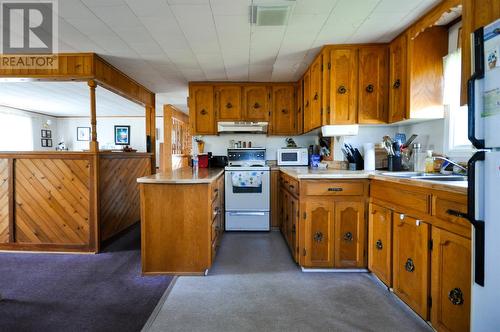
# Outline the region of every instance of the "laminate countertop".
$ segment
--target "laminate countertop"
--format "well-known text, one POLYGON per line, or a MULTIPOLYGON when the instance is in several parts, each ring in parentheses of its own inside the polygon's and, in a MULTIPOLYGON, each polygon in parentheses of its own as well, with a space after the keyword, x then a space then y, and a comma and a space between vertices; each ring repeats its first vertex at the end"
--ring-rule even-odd
POLYGON ((224 173, 224 168, 199 168, 198 173, 193 172, 192 167, 184 167, 170 172, 159 173, 144 177, 138 178, 137 181, 138 183, 147 184, 198 184, 211 183, 224 173))
POLYGON ((331 180, 352 179, 371 179, 416 186, 438 190, 443 190, 463 194, 467 194, 468 185, 467 181, 450 181, 448 182, 396 177, 397 176, 382 175, 387 171, 359 171, 337 170, 330 169, 320 170, 316 170, 305 167, 281 167, 280 170, 289 176, 298 180, 314 180, 327 179, 331 180))

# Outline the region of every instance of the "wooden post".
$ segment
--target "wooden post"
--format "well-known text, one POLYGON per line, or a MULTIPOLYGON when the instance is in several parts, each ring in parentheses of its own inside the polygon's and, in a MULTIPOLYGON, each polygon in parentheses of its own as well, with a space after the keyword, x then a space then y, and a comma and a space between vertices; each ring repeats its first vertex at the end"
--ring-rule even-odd
POLYGON ((161 160, 161 168, 162 172, 167 172, 172 170, 172 121, 173 109, 171 105, 164 105, 163 131, 163 144, 161 160))
MULTIPOLYGON (((145 105, 146 130, 146 139, 149 140, 149 144, 150 144, 148 152, 152 154, 151 161, 151 168, 152 174, 156 174, 156 113, 154 105, 145 105)), ((161 169, 161 164, 160 167, 161 169)))
POLYGON ((96 126, 97 122, 96 117, 96 96, 95 92, 97 84, 94 80, 90 80, 88 81, 88 85, 90 88, 90 96, 91 130, 91 134, 90 151, 93 152, 98 152, 99 150, 99 146, 97 140, 97 135, 96 126))

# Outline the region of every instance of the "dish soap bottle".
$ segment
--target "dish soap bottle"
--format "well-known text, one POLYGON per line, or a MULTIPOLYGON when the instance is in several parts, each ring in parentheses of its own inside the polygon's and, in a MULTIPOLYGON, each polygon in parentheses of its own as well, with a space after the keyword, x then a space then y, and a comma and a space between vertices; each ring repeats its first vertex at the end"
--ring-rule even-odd
POLYGON ((425 161, 425 171, 426 173, 430 173, 434 172, 434 166, 433 151, 431 150, 427 150, 427 155, 425 161))

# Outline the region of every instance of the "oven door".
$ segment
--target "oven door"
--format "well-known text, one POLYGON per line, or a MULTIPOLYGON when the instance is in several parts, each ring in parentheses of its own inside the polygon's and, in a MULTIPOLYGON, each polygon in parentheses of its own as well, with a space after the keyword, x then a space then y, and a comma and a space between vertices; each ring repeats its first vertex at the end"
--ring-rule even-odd
POLYGON ((270 207, 270 172, 261 170, 241 170, 243 171, 226 170, 225 175, 225 207, 227 211, 269 211, 270 207))

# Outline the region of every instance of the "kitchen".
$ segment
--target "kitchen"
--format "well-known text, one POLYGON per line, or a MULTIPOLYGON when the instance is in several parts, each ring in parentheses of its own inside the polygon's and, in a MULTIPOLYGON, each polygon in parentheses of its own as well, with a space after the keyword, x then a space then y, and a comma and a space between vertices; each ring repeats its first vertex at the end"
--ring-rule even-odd
MULTIPOLYGON (((494 240, 499 231, 494 202, 500 183, 497 152, 499 52, 498 31, 500 7, 491 1, 423 0, 413 4, 396 1, 306 1, 169 1, 141 6, 127 0, 127 11, 134 12, 153 35, 155 9, 168 7, 177 22, 169 27, 173 33, 179 28, 196 56, 196 67, 183 68, 191 58, 177 49, 165 51, 178 67, 158 66, 158 70, 182 72, 182 82, 150 89, 156 92, 156 105, 148 105, 146 146, 157 166, 149 175, 137 177, 141 219, 134 231, 140 236, 140 265, 136 265, 142 283, 169 277, 168 286, 140 324, 144 330, 336 330, 493 331, 500 323, 495 312, 495 299, 500 293, 497 247, 494 240), (224 55, 221 61, 211 47, 212 28, 224 55), (248 27, 249 34, 240 33, 240 24, 248 27), (289 51, 299 44, 305 53, 289 51), (210 27, 200 32, 200 23, 210 27)), ((139 66, 126 72, 149 88, 158 76, 148 69, 149 81, 139 66)), ((96 13, 117 10, 116 5, 85 5, 96 13)), ((124 69, 129 62, 116 60, 116 66, 124 69)), ((171 39, 174 48, 183 42, 171 39)))

